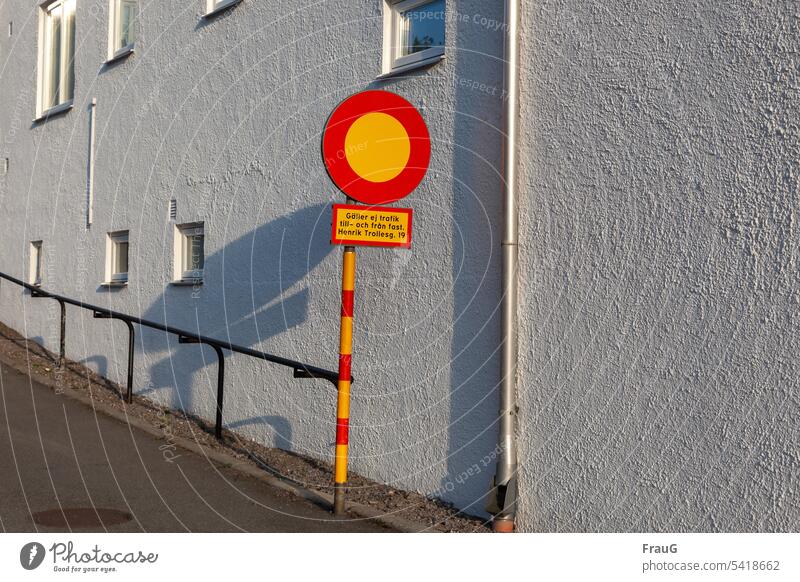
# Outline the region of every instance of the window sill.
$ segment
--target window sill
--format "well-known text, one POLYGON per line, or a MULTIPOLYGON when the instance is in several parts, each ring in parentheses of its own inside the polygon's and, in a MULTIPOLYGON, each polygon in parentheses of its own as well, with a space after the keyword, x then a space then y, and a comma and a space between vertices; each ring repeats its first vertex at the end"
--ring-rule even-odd
POLYGON ((182 279, 180 280, 173 280, 170 284, 174 286, 194 286, 203 284, 203 279, 182 279))
POLYGON ((128 281, 106 281, 108 282, 103 282, 99 285, 102 287, 125 287, 128 285, 128 281))
POLYGON ((210 11, 202 15, 202 19, 210 19, 240 3, 243 0, 229 0, 225 2, 220 4, 214 8, 210 11))
POLYGON ((108 65, 116 63, 128 57, 134 53, 134 45, 130 45, 119 50, 112 56, 105 61, 105 64, 108 65))
POLYGON ((51 108, 43 112, 37 117, 32 122, 37 123, 48 120, 50 118, 67 112, 73 108, 73 99, 51 108))
POLYGON ((421 61, 397 67, 376 77, 377 80, 380 80, 392 78, 414 70, 430 67, 445 59, 445 54, 440 54, 421 61))

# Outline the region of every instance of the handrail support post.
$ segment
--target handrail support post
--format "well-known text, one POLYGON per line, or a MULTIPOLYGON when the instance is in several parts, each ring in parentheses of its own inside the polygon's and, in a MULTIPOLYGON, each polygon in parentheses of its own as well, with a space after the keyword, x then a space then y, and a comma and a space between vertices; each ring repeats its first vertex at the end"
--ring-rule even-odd
POLYGON ((104 311, 99 311, 95 310, 93 316, 95 319, 116 319, 124 322, 128 328, 129 334, 128 353, 127 380, 126 393, 124 399, 129 405, 132 401, 133 391, 133 375, 134 361, 135 339, 135 330, 132 322, 127 319, 117 316, 112 313, 104 311))
POLYGON ((135 342, 135 332, 133 324, 130 321, 124 320, 127 325, 129 332, 128 359, 127 378, 127 384, 126 401, 128 404, 132 403, 133 391, 133 374, 134 364, 135 342))
POLYGON ((63 299, 57 298, 60 306, 60 340, 59 363, 59 368, 63 370, 66 366, 65 347, 66 316, 66 306, 63 299))
POLYGON ((215 344, 211 344, 218 356, 218 371, 217 394, 216 420, 215 425, 215 436, 218 440, 222 440, 223 405, 224 393, 224 376, 225 372, 224 355, 221 347, 215 344))
POLYGON ((224 401, 224 377, 225 373, 224 354, 222 347, 218 344, 200 340, 199 338, 180 335, 178 339, 179 343, 204 344, 213 348, 217 354, 218 360, 217 395, 215 422, 215 436, 218 440, 222 440, 223 405, 224 401))

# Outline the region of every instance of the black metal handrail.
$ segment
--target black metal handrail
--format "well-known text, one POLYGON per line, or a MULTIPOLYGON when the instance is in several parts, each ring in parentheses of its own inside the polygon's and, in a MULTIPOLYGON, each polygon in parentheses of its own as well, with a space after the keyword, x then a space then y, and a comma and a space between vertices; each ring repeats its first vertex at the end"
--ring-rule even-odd
POLYGON ((46 291, 38 286, 30 284, 0 271, 0 277, 24 288, 30 291, 32 297, 45 297, 57 300, 60 306, 60 342, 59 365, 63 369, 65 362, 66 304, 73 305, 93 312, 94 318, 115 319, 125 322, 129 330, 128 369, 126 401, 131 403, 133 395, 133 371, 135 334, 133 324, 163 331, 178 336, 179 343, 201 343, 214 348, 218 357, 218 380, 215 434, 217 438, 221 438, 224 381, 224 350, 249 356, 293 369, 293 378, 316 378, 328 380, 337 386, 339 373, 333 371, 234 344, 230 342, 198 334, 167 325, 132 316, 46 291))

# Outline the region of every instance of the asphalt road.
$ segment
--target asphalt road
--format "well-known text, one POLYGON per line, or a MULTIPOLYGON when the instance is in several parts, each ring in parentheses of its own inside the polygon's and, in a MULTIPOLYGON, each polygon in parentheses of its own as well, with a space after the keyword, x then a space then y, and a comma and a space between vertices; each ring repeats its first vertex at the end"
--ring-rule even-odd
POLYGON ((172 450, 166 442, 119 421, 95 412, 85 405, 30 381, 27 377, 0 363, 0 530, 7 532, 111 531, 130 532, 379 532, 388 530, 377 524, 362 520, 335 520, 325 509, 183 449, 172 450), (55 523, 46 517, 64 522, 59 526, 42 525, 37 522, 55 523), (36 514, 56 510, 40 517, 36 514), (105 509, 121 513, 106 514, 105 509))

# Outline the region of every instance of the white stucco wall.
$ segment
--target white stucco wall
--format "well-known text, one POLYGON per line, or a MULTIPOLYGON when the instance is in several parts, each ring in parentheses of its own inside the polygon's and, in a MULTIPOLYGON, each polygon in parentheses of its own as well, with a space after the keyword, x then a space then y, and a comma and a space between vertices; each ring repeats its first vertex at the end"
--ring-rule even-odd
POLYGON ((521 513, 527 529, 581 531, 796 531, 800 524, 798 420, 799 287, 798 258, 798 34, 797 5, 792 2, 556 2, 525 2, 523 90, 522 229, 521 437, 524 444, 521 473, 521 513))
MULTIPOLYGON (((7 0, 0 7, 0 129, 11 172, 1 178, 0 270, 25 275, 29 240, 44 239, 47 289, 330 368, 336 364, 340 254, 329 246, 329 203, 339 199, 320 162, 320 131, 338 101, 363 88, 387 88, 422 108, 433 139, 432 169, 408 203, 416 213, 412 251, 359 250, 351 445, 352 469, 373 478, 440 496, 473 513, 480 512, 494 466, 464 479, 463 473, 492 453, 496 439, 500 283, 502 2, 448 1, 447 57, 435 67, 381 83, 382 12, 379 0, 288 2, 247 0, 218 19, 201 20, 203 2, 145 2, 135 55, 106 67, 107 1, 79 0, 75 109, 62 116, 34 125, 36 7, 27 1, 7 0), (177 199, 178 223, 203 220, 206 226, 206 280, 201 290, 170 286, 172 241, 167 214, 171 198, 177 199), (131 234, 131 278, 126 290, 100 289, 107 231, 128 228, 131 234), (90 102, 97 99, 94 225, 84 228, 90 102)), ((523 3, 521 193, 520 528, 527 530, 788 530, 798 525, 797 355, 797 70, 789 65, 797 48, 797 21, 790 2, 719 7, 715 2, 638 4, 558 1, 523 3)), ((326 382, 291 380, 291 371, 234 355, 226 363, 226 424, 255 440, 321 458, 333 455, 335 393, 326 382)), ((137 346, 136 392, 212 419, 216 374, 213 351, 176 343, 150 331, 137 346)), ((126 329, 70 309, 67 352, 118 381, 124 380, 126 329)), ((57 308, 0 281, 0 319, 55 349, 57 308)))

